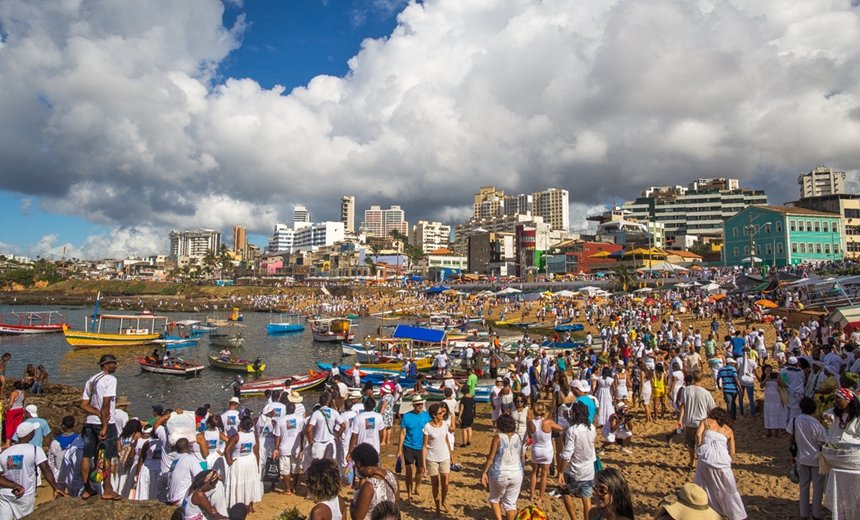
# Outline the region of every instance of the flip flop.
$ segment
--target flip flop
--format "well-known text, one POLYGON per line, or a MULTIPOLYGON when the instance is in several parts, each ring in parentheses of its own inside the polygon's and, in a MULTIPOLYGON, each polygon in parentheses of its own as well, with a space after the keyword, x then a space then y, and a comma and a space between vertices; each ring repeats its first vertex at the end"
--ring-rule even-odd
POLYGON ((122 500, 122 496, 115 494, 114 496, 106 498, 103 496, 100 498, 103 500, 110 500, 117 501, 122 500))

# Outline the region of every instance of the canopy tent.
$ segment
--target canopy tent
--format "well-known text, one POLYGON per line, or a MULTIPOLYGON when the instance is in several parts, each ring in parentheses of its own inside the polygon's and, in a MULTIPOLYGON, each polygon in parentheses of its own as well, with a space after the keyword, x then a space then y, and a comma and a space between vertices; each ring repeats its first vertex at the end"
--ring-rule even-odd
POLYGON ((518 289, 510 287, 501 290, 496 293, 496 295, 507 295, 521 293, 522 291, 518 289))
POLYGON ((719 291, 720 287, 720 285, 714 282, 711 282, 701 287, 701 290, 711 293, 719 291))
POLYGON ((401 289, 396 291, 395 290, 395 294, 403 294, 411 292, 411 291, 403 289, 401 289))
POLYGON ((670 262, 663 262, 655 263, 649 266, 643 267, 636 269, 637 272, 647 272, 651 271, 666 272, 678 273, 687 272, 688 269, 678 265, 669 263, 670 262))
POLYGON ((427 294, 439 294, 444 292, 450 290, 450 288, 443 285, 439 285, 441 286, 436 286, 428 288, 426 291, 427 294))
POLYGON ((642 287, 632 292, 637 293, 641 293, 652 292, 653 290, 652 288, 648 287, 642 287))
POLYGON ((560 298, 568 298, 576 296, 577 293, 569 290, 564 289, 566 290, 562 290, 555 293, 554 296, 560 298))
POLYGON ((778 304, 777 303, 767 299, 760 299, 756 301, 755 300, 755 304, 767 309, 774 309, 778 308, 778 304))
POLYGON ((854 306, 844 307, 838 308, 828 316, 828 321, 829 321, 843 330, 860 328, 860 305, 856 305, 854 306))
POLYGON ((416 342, 431 343, 440 343, 445 340, 446 332, 443 330, 432 329, 399 324, 392 335, 392 338, 405 339, 410 339, 416 342))
MULTIPOLYGON (((591 255, 588 257, 594 259, 605 258, 611 255, 612 253, 608 251, 604 250, 603 250, 591 255)), ((579 273, 582 274, 584 273, 579 273)))

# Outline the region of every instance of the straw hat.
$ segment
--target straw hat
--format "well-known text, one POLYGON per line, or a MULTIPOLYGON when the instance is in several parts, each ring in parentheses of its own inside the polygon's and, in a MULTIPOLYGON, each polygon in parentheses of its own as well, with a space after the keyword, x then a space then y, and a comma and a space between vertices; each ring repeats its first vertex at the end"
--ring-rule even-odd
POLYGON ((288 401, 292 403, 298 404, 303 402, 303 397, 298 392, 292 391, 288 393, 288 401))
POLYGON ((425 399, 419 394, 417 394, 412 396, 411 403, 412 405, 421 404, 425 403, 425 399))
POLYGON ((516 371, 517 369, 515 364, 514 363, 510 363, 507 368, 508 368, 509 371, 516 371))
POLYGON ((667 513, 675 520, 720 520, 721 516, 708 505, 708 496, 704 489, 693 483, 686 483, 677 491, 677 500, 675 503, 663 506, 667 513))
POLYGON ((117 407, 128 406, 130 403, 127 396, 123 395, 122 395, 117 398, 117 400, 115 406, 117 407))
POLYGON ((444 373, 444 377, 447 378, 453 378, 453 374, 449 371, 447 371, 444 373))

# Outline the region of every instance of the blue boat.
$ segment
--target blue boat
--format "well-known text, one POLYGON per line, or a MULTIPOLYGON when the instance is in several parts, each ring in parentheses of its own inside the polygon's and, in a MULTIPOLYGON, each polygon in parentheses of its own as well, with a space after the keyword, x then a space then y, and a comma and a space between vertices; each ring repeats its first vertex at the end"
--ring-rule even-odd
POLYGON ((576 332, 584 330, 584 325, 580 324, 565 324, 563 325, 558 325, 554 327, 554 330, 558 332, 576 332))
POLYGON ((294 314, 284 315, 279 317, 278 321, 272 320, 267 325, 267 333, 271 335, 298 332, 304 331, 305 326, 299 322, 299 316, 294 314))
POLYGON ((557 342, 547 340, 542 342, 540 346, 547 349, 562 350, 574 350, 582 347, 584 345, 580 342, 565 342, 561 341, 557 342))

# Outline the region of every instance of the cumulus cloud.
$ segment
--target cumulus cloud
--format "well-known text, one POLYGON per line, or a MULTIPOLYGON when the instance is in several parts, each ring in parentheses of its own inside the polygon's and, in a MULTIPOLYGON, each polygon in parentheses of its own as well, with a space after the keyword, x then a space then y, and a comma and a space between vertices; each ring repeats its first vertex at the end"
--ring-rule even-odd
MULTIPOLYGON (((854 187, 860 147, 860 9, 850 1, 734 0, 571 1, 567 0, 428 0, 401 8, 395 30, 387 38, 364 41, 344 77, 320 76, 300 87, 264 89, 251 78, 221 78, 217 67, 241 42, 245 19, 223 26, 224 5, 216 0, 129 2, 8 0, 0 4, 0 79, 0 107, 6 124, 0 127, 0 188, 40 198, 47 206, 120 230, 247 226, 251 233, 269 234, 273 222, 289 222, 293 203, 305 203, 316 219, 337 218, 340 195, 355 194, 359 211, 372 203, 402 205, 409 220, 440 219, 452 224, 469 216, 473 191, 490 183, 508 192, 529 192, 555 186, 568 189, 576 207, 588 211, 631 198, 648 185, 683 184, 702 176, 740 177, 742 185, 767 189, 773 203, 797 198, 796 176, 822 163, 851 172, 854 187)), ((397 0, 374 0, 374 9, 400 8, 397 0)), ((127 245, 140 244, 128 234, 127 245)))

